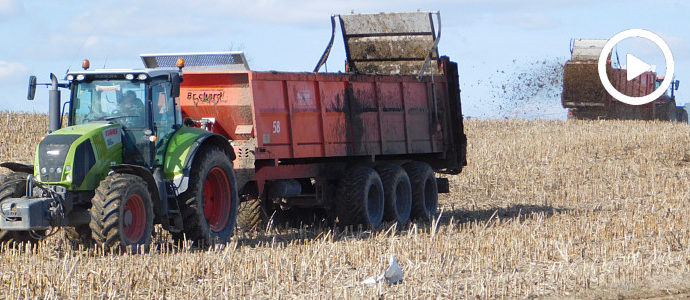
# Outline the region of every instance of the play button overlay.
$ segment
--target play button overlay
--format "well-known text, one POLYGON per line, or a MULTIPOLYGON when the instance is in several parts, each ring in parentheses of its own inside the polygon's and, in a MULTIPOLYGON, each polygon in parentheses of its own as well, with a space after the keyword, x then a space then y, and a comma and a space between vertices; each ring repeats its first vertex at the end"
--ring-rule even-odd
POLYGON ((652 67, 640 59, 631 54, 627 54, 627 81, 631 81, 642 74, 648 71, 652 71, 652 67))
MULTIPOLYGON (((667 44, 657 35, 649 31, 641 29, 631 29, 619 33, 613 36, 604 46, 598 60, 598 71, 600 79, 604 87, 609 94, 616 99, 624 103, 632 105, 642 105, 653 101, 663 95, 670 86, 673 80, 674 70, 674 62, 671 51, 667 44), (609 80, 606 71, 608 56, 616 45, 627 38, 644 38, 654 43, 662 52, 664 56, 666 64, 664 79, 659 87, 650 94, 640 97, 633 97, 623 94, 614 87, 609 80)), ((651 66, 640 59, 631 54, 626 54, 627 64, 627 81, 632 80, 646 72, 652 70, 651 66)))

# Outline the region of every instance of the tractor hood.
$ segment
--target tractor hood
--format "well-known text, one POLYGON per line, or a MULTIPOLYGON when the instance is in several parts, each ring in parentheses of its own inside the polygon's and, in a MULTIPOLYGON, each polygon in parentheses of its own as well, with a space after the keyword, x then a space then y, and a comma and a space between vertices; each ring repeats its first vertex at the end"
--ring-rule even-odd
POLYGON ((122 163, 122 130, 121 125, 107 122, 93 122, 69 127, 58 130, 48 135, 39 143, 35 157, 34 177, 41 182, 62 185, 71 190, 86 190, 94 188, 98 181, 107 174, 110 165, 122 163))

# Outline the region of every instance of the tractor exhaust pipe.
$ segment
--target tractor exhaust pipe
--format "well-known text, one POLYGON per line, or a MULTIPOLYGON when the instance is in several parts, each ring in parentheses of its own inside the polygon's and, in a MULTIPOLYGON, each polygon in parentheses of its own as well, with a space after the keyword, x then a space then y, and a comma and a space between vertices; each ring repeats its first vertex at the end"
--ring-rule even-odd
POLYGON ((61 128, 60 120, 60 113, 61 95, 59 90, 58 81, 57 77, 52 73, 50 74, 52 85, 49 91, 49 129, 48 134, 61 128))

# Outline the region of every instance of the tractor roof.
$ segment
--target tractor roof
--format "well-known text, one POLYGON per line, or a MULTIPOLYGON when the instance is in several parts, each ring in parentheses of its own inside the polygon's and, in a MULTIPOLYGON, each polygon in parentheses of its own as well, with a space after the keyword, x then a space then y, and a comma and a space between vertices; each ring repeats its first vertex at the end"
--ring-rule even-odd
POLYGON ((139 74, 146 74, 150 78, 161 76, 167 76, 172 73, 179 73, 179 70, 176 68, 159 68, 153 69, 148 68, 144 69, 100 69, 88 70, 72 71, 67 73, 66 76, 71 75, 76 76, 82 74, 88 77, 89 75, 106 74, 121 75, 132 74, 135 76, 139 74))

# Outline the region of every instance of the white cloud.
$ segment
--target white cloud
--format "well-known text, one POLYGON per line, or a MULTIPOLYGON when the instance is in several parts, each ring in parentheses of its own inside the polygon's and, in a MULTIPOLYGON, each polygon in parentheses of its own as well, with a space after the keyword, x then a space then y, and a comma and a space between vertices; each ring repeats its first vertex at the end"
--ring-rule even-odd
POLYGON ((503 24, 512 26, 516 26, 523 29, 530 30, 541 30, 552 29, 556 27, 560 26, 560 21, 553 17, 546 14, 530 12, 515 12, 497 16, 497 21, 503 24))
POLYGON ((663 33, 659 33, 660 35, 663 39, 669 46, 674 54, 679 53, 685 53, 690 52, 690 46, 687 41, 687 40, 679 36, 668 34, 663 33))
POLYGON ((177 12, 171 7, 164 9, 165 6, 148 5, 144 2, 140 5, 130 6, 126 4, 107 2, 107 4, 100 3, 89 8, 86 12, 75 15, 66 25, 72 34, 124 37, 146 37, 167 36, 183 34, 193 34, 201 32, 204 27, 193 19, 177 12))
MULTIPOLYGON (((187 10, 202 11, 211 18, 241 18, 248 21, 259 23, 298 24, 327 23, 330 16, 334 14, 361 13, 393 12, 421 10, 426 11, 440 10, 440 6, 453 5, 449 7, 457 7, 458 1, 445 0, 441 1, 428 1, 424 4, 414 0, 382 0, 378 1, 364 0, 334 0, 330 1, 320 0, 296 0, 292 1, 276 0, 264 0, 248 1, 233 0, 227 1, 199 0, 179 4, 187 10)), ((473 2, 482 0, 463 0, 462 2, 473 2)), ((158 4, 167 3, 167 0, 159 0, 158 4)))
POLYGON ((0 85, 22 82, 26 81, 29 72, 29 68, 21 63, 13 62, 0 61, 0 85))
POLYGON ((7 18, 15 17, 23 13, 23 3, 19 0, 0 0, 0 21, 7 18))

